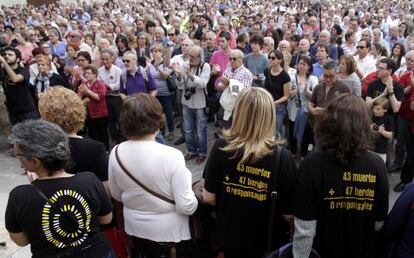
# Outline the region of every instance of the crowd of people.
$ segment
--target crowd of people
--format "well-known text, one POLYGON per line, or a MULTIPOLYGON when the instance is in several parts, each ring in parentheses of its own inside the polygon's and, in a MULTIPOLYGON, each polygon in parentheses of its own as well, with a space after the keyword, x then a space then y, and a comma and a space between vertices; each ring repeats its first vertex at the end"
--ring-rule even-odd
POLYGON ((33 257, 201 257, 252 258, 261 257, 292 241, 292 257, 303 258, 312 255, 337 258, 414 257, 414 128, 414 1, 309 1, 287 0, 192 1, 188 0, 128 1, 109 0, 105 2, 57 3, 35 7, 26 5, 2 6, 0 12, 0 127, 7 134, 11 133, 12 154, 19 159, 32 184, 16 187, 10 194, 6 212, 6 226, 12 240, 22 246, 30 244, 33 257), (401 171, 400 182, 391 189, 402 194, 388 215, 389 188, 388 173, 401 171), (192 174, 185 165, 189 160, 205 167, 202 181, 192 182, 192 174), (196 237, 192 215, 203 213, 203 237, 196 237), (215 145, 208 145, 207 130, 214 130, 215 145), (185 155, 170 145, 186 145, 185 155))

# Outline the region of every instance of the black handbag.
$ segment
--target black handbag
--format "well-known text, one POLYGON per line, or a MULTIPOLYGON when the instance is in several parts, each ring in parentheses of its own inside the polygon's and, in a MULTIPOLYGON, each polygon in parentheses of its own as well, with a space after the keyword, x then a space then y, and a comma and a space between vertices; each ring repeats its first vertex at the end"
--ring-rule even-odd
POLYGON ((176 75, 174 71, 166 78, 166 81, 169 92, 175 92, 177 89, 176 79, 176 75))

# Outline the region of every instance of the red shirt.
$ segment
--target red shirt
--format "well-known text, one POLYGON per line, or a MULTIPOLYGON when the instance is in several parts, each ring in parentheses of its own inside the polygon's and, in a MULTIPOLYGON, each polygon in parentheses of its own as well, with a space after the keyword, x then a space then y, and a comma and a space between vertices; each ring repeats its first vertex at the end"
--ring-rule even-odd
MULTIPOLYGON (((405 98, 403 102, 402 100, 401 106, 398 113, 398 116, 406 120, 413 121, 414 121, 414 111, 410 109, 410 102, 412 98, 414 95, 414 89, 410 90, 405 96, 405 98)), ((399 83, 403 88, 405 88, 411 85, 411 82, 410 77, 411 73, 412 72, 408 71, 404 73, 403 73, 400 78, 399 83)))
MULTIPOLYGON (((361 93, 364 98, 365 98, 367 89, 368 89, 369 84, 376 80, 377 79, 378 71, 376 71, 367 75, 363 81, 362 80, 361 93)), ((392 75, 392 79, 395 81, 398 81, 398 79, 396 75, 392 75)))
POLYGON ((90 90, 99 96, 99 100, 97 101, 91 98, 89 98, 90 100, 87 105, 88 118, 91 119, 104 117, 108 116, 108 111, 105 99, 106 91, 106 87, 104 83, 102 81, 96 80, 94 84, 90 87, 89 86, 90 90))
MULTIPOLYGON (((410 103, 414 102, 414 94, 411 94, 410 101, 409 100, 410 103)), ((412 123, 411 129, 411 133, 414 134, 414 120, 412 123)))

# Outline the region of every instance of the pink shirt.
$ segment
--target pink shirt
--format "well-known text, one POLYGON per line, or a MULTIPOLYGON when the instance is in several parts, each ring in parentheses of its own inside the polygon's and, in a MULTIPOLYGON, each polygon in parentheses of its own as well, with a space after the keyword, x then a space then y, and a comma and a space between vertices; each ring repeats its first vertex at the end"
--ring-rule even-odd
POLYGON ((221 49, 216 51, 212 54, 212 56, 210 60, 211 69, 213 69, 213 65, 219 65, 220 67, 220 71, 217 75, 217 77, 215 83, 216 87, 223 73, 229 65, 230 64, 229 55, 222 50, 221 49))
POLYGON ((35 45, 31 43, 27 43, 26 45, 19 45, 14 48, 18 49, 20 51, 22 56, 21 61, 23 61, 24 64, 30 64, 30 61, 31 63, 33 57, 32 54, 32 50, 36 47, 35 45))

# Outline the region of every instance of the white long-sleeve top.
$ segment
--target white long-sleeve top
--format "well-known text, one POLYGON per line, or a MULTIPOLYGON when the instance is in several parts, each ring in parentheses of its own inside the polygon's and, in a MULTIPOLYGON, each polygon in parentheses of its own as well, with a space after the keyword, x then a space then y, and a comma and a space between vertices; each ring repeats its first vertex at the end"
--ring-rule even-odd
POLYGON ((183 154, 177 149, 151 141, 128 141, 121 144, 118 148, 120 159, 129 172, 143 184, 155 192, 175 201, 175 205, 169 203, 154 196, 143 189, 132 180, 120 167, 115 156, 115 151, 112 151, 109 160, 109 187, 113 198, 123 203, 124 211, 125 230, 127 234, 134 236, 159 242, 177 242, 190 239, 188 216, 195 212, 198 202, 192 190, 191 172, 186 168, 183 154))

